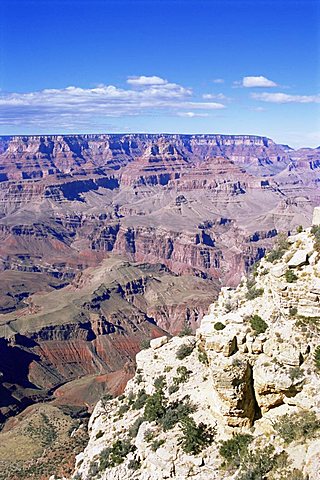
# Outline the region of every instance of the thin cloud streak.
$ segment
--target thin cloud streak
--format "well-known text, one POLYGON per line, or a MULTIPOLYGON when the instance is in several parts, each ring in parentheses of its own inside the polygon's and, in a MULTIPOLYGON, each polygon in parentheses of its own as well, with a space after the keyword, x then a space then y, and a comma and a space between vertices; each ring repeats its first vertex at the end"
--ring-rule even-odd
POLYGON ((6 93, 0 92, 0 124, 15 125, 34 125, 44 117, 49 126, 57 122, 72 124, 85 123, 89 126, 96 118, 162 114, 163 115, 171 115, 184 109, 188 111, 199 110, 209 111, 225 108, 225 105, 219 102, 194 101, 192 89, 168 81, 157 76, 141 77, 129 77, 126 82, 133 88, 119 88, 113 85, 99 85, 94 88, 83 88, 72 86, 60 89, 46 89, 39 91, 24 93, 6 93))
POLYGON ((253 99, 262 101, 264 102, 280 104, 297 103, 305 104, 308 103, 320 103, 320 95, 294 95, 286 94, 281 92, 275 93, 270 93, 264 92, 262 93, 252 93, 251 96, 253 99))

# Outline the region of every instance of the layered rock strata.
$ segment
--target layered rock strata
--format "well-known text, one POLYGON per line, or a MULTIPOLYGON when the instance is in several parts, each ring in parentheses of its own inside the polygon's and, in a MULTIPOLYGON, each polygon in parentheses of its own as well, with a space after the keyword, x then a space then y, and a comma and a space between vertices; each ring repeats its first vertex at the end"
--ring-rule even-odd
MULTIPOLYGON (((320 257, 319 248, 320 228, 315 226, 290 237, 261 261, 250 278, 244 278, 236 289, 224 288, 217 301, 203 319, 195 337, 163 337, 152 341, 150 348, 137 354, 137 373, 128 383, 123 396, 112 400, 106 404, 98 403, 89 422, 90 440, 84 452, 77 457, 77 464, 73 479, 86 480, 97 478, 105 480, 128 479, 150 480, 195 478, 201 480, 214 479, 218 480, 250 478, 293 478, 317 480, 320 467, 320 375, 319 371, 320 331, 320 257), (185 442, 186 426, 193 424, 199 428, 205 423, 208 432, 215 429, 215 439, 210 441, 210 434, 202 438, 202 448, 188 450, 185 442), (238 438, 247 439, 249 447, 240 455, 241 446, 228 458, 227 469, 222 457, 224 441, 238 438), (181 416, 181 404, 189 406, 188 415, 173 419, 160 409, 161 405, 181 416), (122 445, 129 441, 130 448, 114 460, 115 441, 122 445), (263 476, 247 477, 250 473, 263 476)), ((194 440, 195 430, 189 430, 189 441, 194 440)))

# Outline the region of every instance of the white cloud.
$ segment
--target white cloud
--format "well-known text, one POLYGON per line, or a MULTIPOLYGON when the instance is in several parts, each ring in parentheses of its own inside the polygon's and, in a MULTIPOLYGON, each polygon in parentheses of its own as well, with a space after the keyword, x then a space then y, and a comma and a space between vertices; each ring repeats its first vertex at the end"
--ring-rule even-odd
POLYGON ((256 87, 276 87, 277 85, 274 81, 270 80, 263 76, 247 76, 242 78, 242 86, 247 88, 256 87))
POLYGON ((291 103, 320 103, 320 95, 291 95, 279 92, 280 93, 269 93, 265 92, 263 93, 251 93, 251 97, 255 99, 270 103, 284 104, 291 103))
POLYGON ((158 76, 145 76, 141 75, 143 76, 133 76, 128 78, 127 81, 128 84, 136 86, 157 85, 161 85, 168 84, 168 81, 158 76))
POLYGON ((193 118, 194 117, 207 117, 210 115, 207 113, 198 113, 190 111, 186 111, 188 112, 177 112, 177 115, 181 117, 193 118))
POLYGON ((224 79, 220 78, 217 78, 213 80, 213 83, 218 84, 222 84, 224 83, 224 79))
POLYGON ((52 126, 75 125, 83 124, 90 126, 105 117, 117 117, 141 115, 167 114, 171 115, 182 110, 190 111, 199 110, 207 111, 226 108, 221 102, 201 102, 193 100, 193 93, 191 89, 175 83, 171 83, 157 76, 128 78, 128 84, 134 88, 118 88, 117 86, 101 84, 93 88, 83 88, 72 86, 61 89, 47 89, 25 93, 8 93, 0 92, 0 124, 15 125, 33 125, 46 121, 48 128, 52 126))
POLYGON ((221 93, 217 94, 203 94, 202 97, 203 99, 208 100, 212 99, 221 100, 228 100, 228 97, 221 93))

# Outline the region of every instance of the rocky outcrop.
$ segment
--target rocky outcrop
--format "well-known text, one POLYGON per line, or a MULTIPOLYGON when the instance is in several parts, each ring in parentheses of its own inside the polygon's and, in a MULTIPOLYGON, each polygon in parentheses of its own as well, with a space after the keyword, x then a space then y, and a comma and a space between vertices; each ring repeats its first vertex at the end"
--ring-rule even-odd
POLYGON ((189 478, 217 480, 251 478, 267 478, 307 478, 313 480, 318 479, 320 420, 319 330, 320 306, 320 261, 318 248, 319 226, 289 237, 287 243, 282 239, 273 252, 259 262, 250 277, 244 278, 236 289, 223 288, 217 301, 210 306, 209 313, 203 319, 195 337, 163 337, 152 341, 151 348, 137 354, 137 369, 135 377, 128 382, 124 395, 105 404, 98 403, 89 422, 90 441, 84 452, 78 456, 73 479, 86 480, 90 478, 156 480, 167 478, 185 479, 189 478), (300 252, 307 252, 303 262, 291 262, 300 252))

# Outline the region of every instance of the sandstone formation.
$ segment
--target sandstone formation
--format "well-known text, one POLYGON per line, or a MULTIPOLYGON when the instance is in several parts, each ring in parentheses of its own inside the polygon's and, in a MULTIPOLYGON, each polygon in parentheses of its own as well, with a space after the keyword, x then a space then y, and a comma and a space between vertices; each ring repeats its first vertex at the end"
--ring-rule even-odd
POLYGON ((257 265, 249 277, 243 279, 236 289, 224 288, 203 319, 195 337, 162 337, 152 341, 151 348, 140 352, 136 357, 137 369, 134 378, 128 382, 124 395, 105 403, 98 402, 89 422, 90 440, 84 452, 78 456, 73 480, 101 479, 106 480, 161 480, 167 478, 209 480, 245 479, 249 478, 318 480, 320 467, 320 265, 320 226, 315 226, 279 242, 273 251, 257 265))
POLYGON ((68 286, 51 292, 34 294, 27 300, 28 304, 17 312, 0 315, 0 392, 0 408, 1 420, 29 404, 55 396, 59 404, 94 405, 106 388, 114 394, 119 394, 133 373, 135 355, 140 349, 143 340, 169 332, 176 333, 183 329, 186 321, 191 328, 196 328, 207 309, 207 304, 215 298, 216 285, 212 282, 190 276, 181 277, 174 275, 163 265, 132 264, 114 257, 103 261, 99 267, 91 268, 82 273, 68 286), (110 372, 117 377, 116 383, 110 372))
MULTIPOLYGON (((313 206, 319 203, 319 149, 304 149, 295 151, 264 137, 211 135, 172 135, 114 134, 104 135, 0 137, 0 281, 6 271, 42 274, 42 288, 50 288, 49 276, 56 285, 63 285, 85 268, 96 265, 111 252, 120 254, 132 261, 166 264, 175 273, 188 273, 221 280, 222 284, 235 285, 245 270, 269 248, 278 232, 291 230, 300 224, 310 224, 313 206)), ((13 282, 10 299, 3 290, 2 312, 6 312, 23 305, 13 282)), ((27 295, 33 292, 30 281, 22 291, 27 295)))

